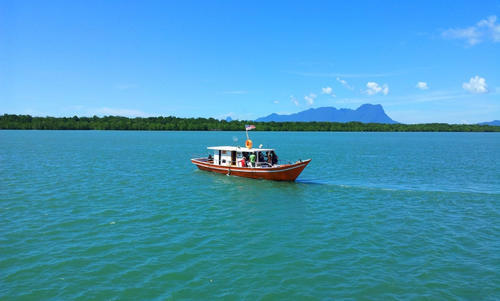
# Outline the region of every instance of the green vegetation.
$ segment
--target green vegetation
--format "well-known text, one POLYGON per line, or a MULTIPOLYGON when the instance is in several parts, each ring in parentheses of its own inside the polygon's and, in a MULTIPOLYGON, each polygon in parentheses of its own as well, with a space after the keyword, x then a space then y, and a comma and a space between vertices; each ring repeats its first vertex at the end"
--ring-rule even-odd
MULTIPOLYGON (((212 118, 188 118, 166 117, 132 118, 114 116, 96 117, 63 117, 59 118, 51 117, 33 117, 29 115, 12 115, 6 114, 0 117, 0 129, 69 130, 142 130, 165 131, 205 131, 210 130, 233 131, 243 131, 245 123, 249 125, 250 121, 234 121, 228 122, 224 120, 220 121, 212 118)), ((462 124, 446 124, 442 123, 420 124, 387 124, 351 122, 347 123, 325 122, 250 122, 256 125, 256 131, 352 131, 375 132, 500 132, 500 126, 494 126, 462 124)))

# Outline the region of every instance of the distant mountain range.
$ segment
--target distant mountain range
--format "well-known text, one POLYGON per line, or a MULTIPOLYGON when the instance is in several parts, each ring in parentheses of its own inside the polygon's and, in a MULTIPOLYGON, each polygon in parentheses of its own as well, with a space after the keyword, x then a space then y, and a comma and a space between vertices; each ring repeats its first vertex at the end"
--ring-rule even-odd
POLYGON ((383 108, 380 104, 375 105, 371 104, 364 104, 355 110, 349 109, 337 109, 334 107, 327 107, 313 108, 293 114, 286 115, 282 115, 274 113, 267 116, 256 119, 257 122, 314 122, 312 121, 321 122, 348 122, 355 121, 365 123, 378 123, 393 124, 398 123, 390 118, 385 112, 383 108))
POLYGON ((492 120, 494 121, 487 122, 477 123, 480 125, 485 125, 496 126, 500 126, 500 120, 492 120))

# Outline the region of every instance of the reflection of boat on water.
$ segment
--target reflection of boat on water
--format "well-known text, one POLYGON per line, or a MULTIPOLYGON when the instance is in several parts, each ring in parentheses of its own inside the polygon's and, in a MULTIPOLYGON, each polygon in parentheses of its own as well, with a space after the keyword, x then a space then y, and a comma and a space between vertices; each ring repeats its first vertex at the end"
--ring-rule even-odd
MULTIPOLYGON (((196 165, 199 169, 224 174, 250 178, 283 181, 294 181, 308 164, 312 159, 300 160, 294 163, 280 164, 274 149, 264 148, 252 148, 252 141, 247 139, 245 147, 233 146, 216 146, 206 148, 214 151, 214 156, 210 155, 207 157, 191 159, 191 162, 196 165)), ((248 130, 250 126, 246 126, 248 130)))

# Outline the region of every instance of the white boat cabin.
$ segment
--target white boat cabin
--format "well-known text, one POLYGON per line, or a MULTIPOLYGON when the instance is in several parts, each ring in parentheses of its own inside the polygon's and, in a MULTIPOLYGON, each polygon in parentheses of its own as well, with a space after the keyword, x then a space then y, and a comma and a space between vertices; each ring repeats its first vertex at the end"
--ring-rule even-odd
MULTIPOLYGON (((252 167, 263 168, 276 166, 278 163, 278 158, 274 150, 275 149, 259 148, 251 148, 232 146, 215 146, 206 148, 214 151, 213 160, 214 165, 242 167, 252 167), (255 155, 255 162, 254 166, 251 165, 250 160, 251 153, 255 155)), ((209 161, 212 159, 209 155, 209 161)))

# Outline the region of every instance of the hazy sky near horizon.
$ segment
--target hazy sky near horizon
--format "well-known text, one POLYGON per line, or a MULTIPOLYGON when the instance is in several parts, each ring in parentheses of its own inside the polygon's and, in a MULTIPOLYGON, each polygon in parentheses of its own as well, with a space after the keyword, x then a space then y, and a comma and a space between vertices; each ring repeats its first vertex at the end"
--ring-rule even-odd
POLYGON ((0 1, 0 113, 27 114, 38 116, 87 116, 98 115, 203 117, 253 119, 273 113, 291 113, 324 106, 354 109, 365 103, 382 104, 390 118, 405 123, 444 122, 453 123, 472 123, 500 119, 500 1, 306 1, 302 2, 256 1, 0 1))

